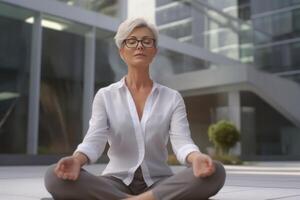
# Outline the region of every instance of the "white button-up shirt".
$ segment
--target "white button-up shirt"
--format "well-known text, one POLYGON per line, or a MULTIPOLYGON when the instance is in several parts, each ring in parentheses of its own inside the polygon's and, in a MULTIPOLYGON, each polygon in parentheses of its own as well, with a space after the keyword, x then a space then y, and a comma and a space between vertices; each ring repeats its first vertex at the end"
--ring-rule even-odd
POLYGON ((190 136, 190 131, 187 119, 185 105, 182 97, 177 91, 154 82, 151 92, 146 100, 141 120, 139 119, 135 104, 125 82, 125 76, 120 81, 100 89, 96 94, 93 102, 92 115, 89 124, 89 128, 83 142, 79 144, 76 150, 85 154, 91 163, 96 162, 103 152, 107 141, 110 146, 108 152, 109 162, 102 174, 103 175, 112 175, 122 180, 127 186, 131 183, 136 169, 141 166, 144 179, 147 185, 151 185, 162 177, 172 175, 172 171, 167 164, 168 153, 166 148, 169 138, 171 142, 173 150, 179 162, 186 165, 186 159, 188 154, 199 149, 193 142, 190 136))

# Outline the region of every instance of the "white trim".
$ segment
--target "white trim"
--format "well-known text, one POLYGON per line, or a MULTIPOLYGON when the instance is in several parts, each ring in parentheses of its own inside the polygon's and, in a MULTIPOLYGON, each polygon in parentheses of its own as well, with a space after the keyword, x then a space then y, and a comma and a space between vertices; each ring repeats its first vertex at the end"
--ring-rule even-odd
POLYGON ((259 18, 271 15, 278 14, 278 13, 291 11, 297 9, 299 9, 300 7, 300 5, 295 6, 287 7, 284 8, 270 11, 257 14, 252 15, 251 18, 253 20, 257 18, 259 18))
POLYGON ((168 4, 167 4, 157 7, 156 6, 156 10, 155 8, 156 12, 161 12, 159 11, 165 10, 170 8, 175 7, 181 4, 178 2, 173 2, 168 4))
POLYGON ((178 38, 178 41, 183 42, 187 42, 192 40, 193 38, 193 36, 191 35, 187 36, 178 38))
POLYGON ((193 45, 194 44, 182 43, 180 42, 176 39, 161 35, 160 37, 159 44, 160 47, 167 49, 174 52, 181 53, 185 55, 204 60, 215 64, 219 64, 223 66, 226 65, 235 66, 239 66, 241 67, 246 65, 238 61, 219 54, 213 53, 209 50, 205 48, 193 45))
POLYGON ((239 49, 239 44, 230 44, 232 45, 228 45, 216 48, 211 49, 212 52, 217 52, 215 53, 226 50, 230 50, 233 49, 234 50, 239 49))
POLYGON ((173 27, 182 25, 187 23, 192 22, 192 18, 190 17, 184 19, 171 22, 161 25, 158 26, 159 31, 173 27))
POLYGON ((299 42, 300 42, 300 37, 297 38, 289 39, 281 41, 269 43, 260 45, 254 45, 255 50, 256 49, 259 49, 268 47, 275 46, 279 45, 292 43, 299 42))

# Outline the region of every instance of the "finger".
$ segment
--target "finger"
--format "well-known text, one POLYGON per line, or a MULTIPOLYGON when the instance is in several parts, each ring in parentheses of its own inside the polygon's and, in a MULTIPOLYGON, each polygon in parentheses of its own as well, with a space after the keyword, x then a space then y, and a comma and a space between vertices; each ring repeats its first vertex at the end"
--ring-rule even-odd
POLYGON ((54 170, 55 174, 59 177, 59 176, 61 172, 60 167, 57 165, 54 170))
POLYGON ((76 179, 77 181, 78 176, 79 175, 72 175, 71 180, 75 181, 76 179))
POLYGON ((214 166, 213 164, 212 167, 207 169, 207 174, 206 172, 207 176, 211 176, 214 172, 215 171, 214 166))
POLYGON ((65 180, 69 179, 69 177, 67 173, 63 173, 62 179, 63 178, 65 180))
POLYGON ((193 165, 193 169, 192 167, 193 171, 193 173, 195 177, 199 177, 201 173, 201 170, 199 166, 197 165, 193 165))
POLYGON ((65 165, 61 162, 58 162, 56 168, 58 171, 63 170, 63 165, 65 165))
POLYGON ((55 173, 57 174, 65 172, 64 171, 64 165, 62 164, 58 164, 56 168, 55 169, 55 173))
POLYGON ((55 170, 59 170, 60 168, 61 163, 59 161, 56 165, 55 170))
POLYGON ((57 174, 57 175, 59 178, 63 178, 63 173, 59 171, 57 174))
POLYGON ((209 167, 211 168, 213 166, 213 162, 211 158, 207 156, 206 162, 207 161, 209 167))
POLYGON ((75 176, 73 175, 71 175, 67 178, 70 178, 68 179, 74 181, 75 180, 75 176))

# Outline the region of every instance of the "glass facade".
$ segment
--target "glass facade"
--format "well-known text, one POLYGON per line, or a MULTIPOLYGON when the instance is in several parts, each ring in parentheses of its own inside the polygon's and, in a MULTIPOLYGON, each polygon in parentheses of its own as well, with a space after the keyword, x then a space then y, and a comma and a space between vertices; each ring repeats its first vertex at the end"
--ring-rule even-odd
MULTIPOLYGON (((36 37, 34 43, 41 46, 40 80, 39 87, 40 93, 38 104, 33 106, 39 107, 38 121, 37 152, 32 153, 39 155, 60 155, 72 153, 84 136, 83 124, 87 119, 83 120, 83 109, 88 109, 84 105, 84 99, 92 99, 97 90, 118 80, 126 74, 127 68, 118 55, 118 50, 113 41, 114 32, 100 28, 95 28, 56 16, 46 14, 42 14, 41 24, 35 24, 38 11, 29 11, 24 8, 0 3, 0 25, 1 29, 0 36, 0 103, 0 155, 11 154, 28 154, 28 139, 32 137, 32 133, 28 134, 29 118, 29 98, 30 92, 29 85, 30 79, 35 78, 29 76, 37 57, 31 56, 34 32, 34 26, 41 26, 41 41, 37 41, 36 37), (88 97, 84 95, 84 84, 89 81, 84 81, 85 68, 90 68, 94 72, 94 92, 88 97), (92 64, 87 64, 88 58, 96 58, 92 64), (95 37, 90 38, 94 31, 95 37), (95 54, 94 57, 89 54, 95 54)), ((40 76, 35 72, 35 76, 40 76)))
MULTIPOLYGON (((164 74, 179 74, 187 72, 198 71, 198 70, 207 69, 210 67, 210 63, 207 61, 197 58, 172 51, 167 49, 161 48, 160 47, 158 57, 156 58, 156 62, 154 62, 153 67, 155 70, 160 71, 159 67, 164 66, 166 71, 168 67, 168 71, 164 72, 164 74)), ((155 73, 154 69, 153 72, 155 73)))
POLYGON ((40 101, 39 132, 39 153, 46 154, 71 153, 77 145, 82 140, 82 123, 77 123, 82 121, 83 76, 84 58, 85 34, 89 29, 84 26, 70 21, 55 19, 50 16, 44 16, 43 19, 60 24, 68 24, 68 27, 61 30, 55 30, 44 27, 43 30, 41 76, 40 101))
POLYGON ((222 117, 220 110, 228 105, 228 99, 226 93, 219 93, 215 94, 207 94, 203 95, 187 96, 183 98, 186 104, 186 108, 188 116, 188 120, 190 124, 190 127, 193 139, 198 146, 201 147, 201 151, 209 153, 211 144, 209 143, 207 131, 210 124, 215 121, 222 117))
POLYGON ((245 63, 253 63, 253 58, 252 31, 252 26, 250 20, 250 10, 249 1, 241 1, 239 5, 236 0, 218 1, 174 1, 170 0, 168 1, 156 0, 156 21, 161 33, 177 39, 181 42, 185 42, 202 47, 214 53, 220 54, 232 59, 239 60, 245 63))
POLYGON ((27 122, 28 118, 29 78, 29 74, 31 50, 31 41, 32 25, 25 22, 25 19, 33 13, 29 11, 10 6, 0 3, 0 82, 0 154, 22 154, 26 153, 27 122))
POLYGON ((242 129, 243 133, 242 140, 242 151, 245 157, 254 155, 259 156, 276 156, 299 157, 300 153, 300 149, 298 144, 300 140, 300 129, 298 128, 281 114, 272 107, 266 102, 252 92, 243 91, 240 93, 241 99, 241 106, 247 108, 248 108, 247 112, 243 112, 242 117, 242 129))
POLYGON ((113 38, 115 33, 111 32, 105 32, 102 30, 97 30, 96 39, 96 45, 95 68, 95 93, 102 87, 104 87, 121 79, 127 72, 127 67, 123 61, 121 59, 118 52, 118 49, 115 44, 113 38))
MULTIPOLYGON (((281 78, 300 83, 299 56, 299 17, 300 1, 294 0, 281 1, 277 0, 260 1, 256 0, 192 1, 185 2, 168 0, 156 0, 156 17, 157 23, 161 30, 161 33, 185 42, 196 45, 214 53, 249 64, 257 69, 259 74, 263 71, 281 78)), ((299 159, 299 151, 297 144, 300 140, 300 131, 296 124, 291 122, 288 117, 283 114, 280 109, 269 104, 272 100, 266 101, 257 94, 249 91, 244 91, 242 86, 237 86, 237 101, 240 129, 242 134, 241 147, 241 154, 244 159, 299 159)), ((193 137, 204 150, 208 147, 207 130, 209 124, 223 118, 231 119, 228 109, 235 102, 223 101, 223 105, 213 105, 214 99, 221 93, 215 93, 211 95, 187 96, 185 98, 189 111, 188 115, 190 120, 193 137), (214 116, 213 112, 208 112, 207 107, 215 111, 221 118, 214 116), (201 105, 209 98, 212 105, 201 105), (197 111, 198 106, 202 108, 197 111)), ((197 63, 195 68, 184 70, 186 65, 177 61, 181 56, 174 54, 173 65, 178 66, 177 75, 190 71, 210 70, 212 65, 201 63, 197 63), (207 66, 202 68, 198 66, 207 66)), ((224 91, 225 100, 231 90, 225 89, 221 86, 210 91, 224 91)), ((225 64, 218 64, 215 68, 226 68, 225 64)), ((201 94, 208 88, 203 88, 201 94)), ((272 89, 276 93, 275 85, 272 89)))
POLYGON ((299 48, 300 37, 299 33, 300 1, 265 1, 263 3, 255 1, 251 1, 251 7, 253 22, 253 29, 258 30, 254 35, 254 44, 255 48, 254 55, 255 64, 258 68, 267 72, 274 73, 294 81, 299 82, 298 78, 300 73, 299 63, 299 59, 297 55, 299 48))
POLYGON ((118 13, 119 5, 118 6, 119 1, 117 0, 75 0, 56 0, 71 6, 73 6, 83 8, 87 10, 93 11, 96 12, 110 16, 114 17, 118 17, 118 13))

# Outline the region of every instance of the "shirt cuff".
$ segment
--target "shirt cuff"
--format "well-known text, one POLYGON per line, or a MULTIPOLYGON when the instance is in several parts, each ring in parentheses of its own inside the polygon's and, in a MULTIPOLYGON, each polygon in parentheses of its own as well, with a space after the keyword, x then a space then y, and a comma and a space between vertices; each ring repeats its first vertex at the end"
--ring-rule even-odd
POLYGON ((189 166, 189 163, 187 161, 187 156, 192 152, 200 152, 199 147, 194 144, 187 144, 185 145, 179 149, 177 154, 177 158, 180 163, 184 165, 189 166))
POLYGON ((82 144, 80 144, 74 152, 73 155, 77 152, 80 152, 86 155, 87 156, 89 161, 87 162, 90 163, 94 163, 98 160, 98 156, 95 152, 91 150, 91 148, 86 145, 82 144))

